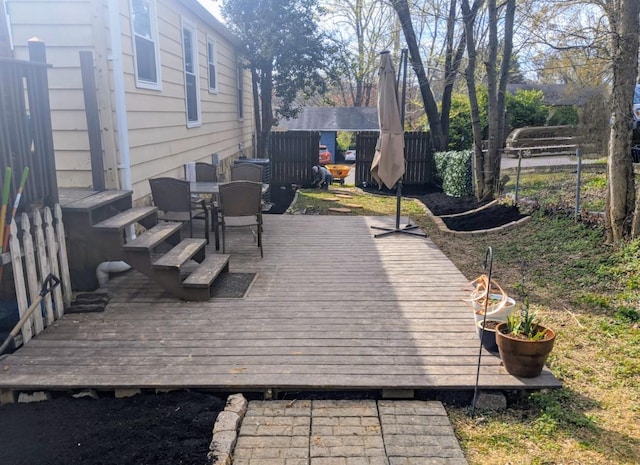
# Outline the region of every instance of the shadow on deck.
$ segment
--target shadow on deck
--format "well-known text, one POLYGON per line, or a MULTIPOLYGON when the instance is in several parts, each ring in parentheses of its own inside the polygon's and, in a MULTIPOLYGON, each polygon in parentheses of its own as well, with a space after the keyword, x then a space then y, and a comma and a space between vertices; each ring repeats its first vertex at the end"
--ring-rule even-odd
MULTIPOLYGON (((244 298, 214 298, 207 302, 178 301, 140 273, 128 272, 114 277, 107 286, 112 298, 104 313, 69 314, 15 353, 0 360, 0 390, 146 389, 198 388, 207 390, 258 392, 386 390, 459 391, 474 389, 479 349, 472 312, 461 299, 467 279, 430 240, 401 234, 375 239, 370 228, 373 224, 392 226, 393 218, 342 216, 267 215, 265 221, 263 260, 247 231, 235 230, 229 233, 230 273, 255 273, 255 278, 244 298)), ((480 389, 532 389, 560 387, 560 383, 546 368, 538 378, 520 379, 507 374, 496 356, 483 351, 479 381, 480 389)))

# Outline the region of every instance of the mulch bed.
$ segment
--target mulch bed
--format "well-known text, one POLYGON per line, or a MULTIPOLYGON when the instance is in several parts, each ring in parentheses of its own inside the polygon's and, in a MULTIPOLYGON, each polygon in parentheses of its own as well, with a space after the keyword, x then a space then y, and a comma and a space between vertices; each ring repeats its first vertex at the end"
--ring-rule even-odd
POLYGON ((486 202, 479 203, 474 196, 457 197, 453 197, 441 192, 434 192, 423 195, 416 196, 434 215, 438 216, 456 214, 476 209, 488 203, 488 201, 486 202))
POLYGON ((219 412, 224 409, 224 401, 210 394, 184 391, 177 391, 163 394, 146 394, 124 399, 106 398, 101 399, 61 397, 50 401, 27 404, 12 404, 0 406, 0 418, 2 425, 0 436, 0 462, 4 465, 33 464, 62 465, 151 465, 164 464, 205 465, 212 434, 212 429, 219 412))
POLYGON ((523 218, 527 215, 521 214, 518 208, 514 206, 500 205, 493 205, 478 212, 467 215, 452 217, 443 217, 442 219, 449 229, 455 231, 472 231, 489 229, 501 226, 523 218))
POLYGON ((294 197, 295 193, 295 189, 290 186, 271 186, 270 191, 270 202, 273 204, 267 213, 270 214, 282 214, 286 212, 292 201, 294 197))
POLYGON ((484 208, 477 212, 466 215, 451 217, 443 217, 445 215, 452 215, 474 210, 486 205, 488 202, 479 203, 474 196, 460 197, 455 197, 449 196, 441 192, 432 192, 424 195, 416 196, 434 215, 439 216, 450 230, 457 231, 475 231, 495 228, 518 220, 525 217, 516 206, 501 205, 497 204, 484 208))

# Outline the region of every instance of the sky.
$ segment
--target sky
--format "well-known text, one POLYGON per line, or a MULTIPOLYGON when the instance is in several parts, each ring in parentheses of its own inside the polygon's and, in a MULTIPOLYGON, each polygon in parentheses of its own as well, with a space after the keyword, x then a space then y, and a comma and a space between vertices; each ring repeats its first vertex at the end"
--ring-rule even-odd
POLYGON ((220 14, 220 10, 221 0, 198 0, 200 4, 201 4, 217 19, 222 22, 222 15, 220 14))

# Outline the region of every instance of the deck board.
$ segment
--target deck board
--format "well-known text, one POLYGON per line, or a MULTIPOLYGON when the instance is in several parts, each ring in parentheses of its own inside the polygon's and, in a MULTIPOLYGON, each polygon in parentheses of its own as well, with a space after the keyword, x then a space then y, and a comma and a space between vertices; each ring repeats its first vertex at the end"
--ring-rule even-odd
MULTIPOLYGON (((264 260, 248 231, 230 230, 227 239, 230 272, 258 273, 245 298, 189 302, 177 300, 141 274, 132 271, 113 277, 108 286, 112 298, 104 313, 69 314, 15 353, 0 361, 0 389, 149 388, 201 388, 227 390, 305 389, 313 390, 374 389, 468 390, 474 386, 479 345, 470 308, 462 300, 467 279, 429 239, 398 234, 374 239, 371 225, 392 226, 394 218, 339 216, 266 215, 264 235, 264 260)), ((485 389, 531 389, 561 386, 558 380, 546 369, 537 379, 519 379, 507 374, 496 356, 483 351, 479 385, 485 389)), ((206 253, 215 253, 210 245, 206 253)))

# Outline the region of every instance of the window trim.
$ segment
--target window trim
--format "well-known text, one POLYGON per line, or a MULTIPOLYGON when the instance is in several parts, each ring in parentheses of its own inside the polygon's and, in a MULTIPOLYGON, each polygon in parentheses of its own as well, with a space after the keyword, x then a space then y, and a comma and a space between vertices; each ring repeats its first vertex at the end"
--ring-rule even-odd
POLYGON ((150 25, 154 47, 156 71, 156 76, 157 82, 144 80, 139 77, 138 62, 138 52, 136 44, 136 35, 134 23, 133 0, 129 0, 132 45, 135 83, 137 88, 162 91, 162 82, 160 56, 159 41, 159 36, 157 22, 157 9, 156 0, 142 0, 150 5, 150 25))
POLYGON ((207 67, 208 89, 210 94, 218 94, 218 73, 217 44, 217 40, 213 37, 207 34, 207 67), (215 84, 214 87, 211 87, 211 67, 213 64, 214 74, 213 79, 215 84), (210 46, 213 51, 213 57, 209 57, 210 46), (213 58, 213 62, 211 61, 213 58))
POLYGON ((184 81, 185 103, 185 110, 186 124, 188 128, 199 127, 202 125, 201 105, 200 96, 200 80, 198 31, 196 25, 188 21, 183 17, 181 17, 181 31, 183 58, 183 71, 184 81), (186 55, 184 36, 185 31, 189 31, 192 35, 192 56, 194 70, 193 74, 196 82, 195 89, 196 94, 195 98, 197 105, 197 120, 193 121, 189 121, 189 99, 187 82, 186 55))

